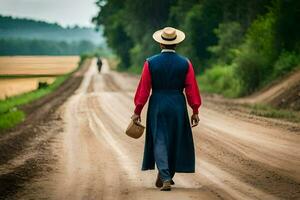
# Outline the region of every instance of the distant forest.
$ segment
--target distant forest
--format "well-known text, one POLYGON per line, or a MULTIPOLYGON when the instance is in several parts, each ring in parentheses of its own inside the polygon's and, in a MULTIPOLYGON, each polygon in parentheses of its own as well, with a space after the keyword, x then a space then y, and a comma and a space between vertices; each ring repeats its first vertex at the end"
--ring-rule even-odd
POLYGON ((102 31, 100 27, 98 32, 91 28, 83 28, 78 26, 65 28, 57 24, 39 21, 9 17, 0 15, 0 55, 76 55, 101 49, 106 48, 104 40, 102 36, 102 31))
POLYGON ((13 55, 78 55, 92 52, 96 51, 103 50, 102 48, 98 47, 89 41, 84 40, 76 42, 64 42, 44 40, 12 39, 0 39, 0 55, 6 56, 13 55))

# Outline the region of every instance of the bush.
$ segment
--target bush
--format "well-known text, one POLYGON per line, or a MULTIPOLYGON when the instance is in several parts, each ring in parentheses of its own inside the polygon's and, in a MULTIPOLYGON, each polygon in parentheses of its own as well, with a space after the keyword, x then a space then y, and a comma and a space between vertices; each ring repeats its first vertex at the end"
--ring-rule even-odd
POLYGON ((132 64, 129 68, 130 73, 131 72, 136 71, 140 71, 137 69, 141 68, 142 70, 143 61, 148 57, 146 56, 151 56, 149 55, 144 55, 144 51, 143 53, 142 48, 140 44, 138 44, 134 46, 130 51, 130 53, 132 64))
POLYGON ((38 89, 41 89, 46 88, 50 85, 46 82, 39 82, 38 85, 38 89))
POLYGON ((240 84, 234 72, 235 72, 235 66, 214 66, 213 68, 207 69, 203 75, 198 76, 198 79, 201 91, 204 91, 210 93, 219 93, 227 97, 235 97, 239 96, 240 90, 240 84))
POLYGON ((274 79, 278 77, 286 74, 294 69, 294 68, 299 67, 300 63, 300 55, 294 52, 291 52, 283 51, 276 62, 274 66, 273 74, 272 78, 274 79))
POLYGON ((140 43, 135 45, 134 47, 130 49, 130 55, 131 65, 126 67, 131 69, 128 71, 140 71, 142 70, 145 59, 155 54, 161 53, 160 52, 161 50, 159 44, 153 41, 152 39, 149 42, 149 38, 152 38, 152 33, 151 34, 147 34, 142 38, 140 43), (133 69, 136 68, 138 69, 133 69))
POLYGON ((253 22, 246 35, 246 40, 244 44, 240 47, 240 52, 238 56, 234 61, 237 66, 236 70, 236 74, 241 82, 241 95, 247 95, 253 92, 266 83, 272 73, 274 61, 277 57, 279 51, 276 44, 274 28, 276 18, 273 12, 271 11, 265 15, 260 17, 253 22))
POLYGON ((246 40, 245 42, 248 48, 250 48, 270 60, 274 60, 279 54, 279 50, 280 50, 275 37, 276 37, 275 24, 276 26, 276 15, 271 11, 264 16, 260 16, 258 19, 254 21, 248 30, 246 36, 246 40))
POLYGON ((229 64, 231 63, 236 56, 236 48, 241 44, 243 35, 242 29, 240 24, 236 22, 227 22, 229 23, 225 23, 219 24, 218 28, 214 30, 214 32, 218 38, 219 40, 217 45, 212 46, 208 47, 208 51, 212 53, 215 60, 222 63, 229 64))
POLYGON ((252 50, 248 50, 248 51, 244 50, 242 54, 237 58, 235 62, 237 66, 235 70, 236 77, 240 80, 241 88, 240 95, 245 95, 249 94, 253 92, 260 86, 263 81, 265 76, 266 76, 264 67, 268 66, 268 60, 260 54, 259 53, 252 50))

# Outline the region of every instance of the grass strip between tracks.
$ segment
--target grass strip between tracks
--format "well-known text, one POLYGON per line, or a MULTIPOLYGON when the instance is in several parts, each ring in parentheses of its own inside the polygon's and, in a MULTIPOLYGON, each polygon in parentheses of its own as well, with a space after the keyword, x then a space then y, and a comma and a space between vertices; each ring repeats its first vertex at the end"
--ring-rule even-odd
POLYGON ((246 107, 251 108, 250 113, 255 115, 264 117, 271 118, 284 119, 288 121, 293 122, 299 123, 300 121, 300 113, 298 112, 286 109, 277 108, 270 106, 272 105, 260 104, 255 104, 251 105, 246 105, 246 107))
POLYGON ((78 65, 78 67, 72 72, 64 75, 58 76, 54 82, 48 86, 44 88, 39 89, 26 93, 19 95, 0 101, 0 131, 8 129, 13 127, 25 120, 26 116, 25 112, 20 109, 19 107, 26 104, 30 103, 49 94, 54 91, 63 83, 75 72, 79 69, 83 62, 81 61, 78 65))

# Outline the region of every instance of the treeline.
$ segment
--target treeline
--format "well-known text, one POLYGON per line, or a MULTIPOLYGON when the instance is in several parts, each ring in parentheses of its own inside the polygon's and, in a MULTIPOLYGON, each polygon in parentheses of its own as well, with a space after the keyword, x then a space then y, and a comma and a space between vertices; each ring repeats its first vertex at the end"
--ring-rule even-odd
POLYGON ((0 39, 13 39, 17 38, 24 39, 51 40, 55 41, 78 42, 84 40, 90 41, 91 43, 98 44, 105 44, 102 35, 102 30, 103 29, 99 28, 99 32, 96 32, 93 28, 77 27, 79 26, 69 27, 63 27, 58 24, 54 23, 50 23, 42 21, 30 20, 32 19, 15 18, 8 16, 0 16, 0 39))
POLYGON ((300 63, 300 1, 296 0, 249 0, 245 1, 227 0, 154 0, 150 1, 132 0, 97 0, 100 12, 93 20, 98 25, 103 25, 108 44, 120 58, 120 68, 139 68, 148 56, 159 52, 158 46, 152 39, 152 32, 165 26, 173 26, 183 30, 187 37, 185 42, 177 50, 191 59, 197 72, 201 74, 200 79, 202 83, 201 88, 207 91, 222 93, 226 96, 239 96, 249 94, 273 80, 289 72, 300 63))
POLYGON ((100 48, 89 41, 71 42, 60 42, 45 40, 38 40, 18 39, 0 39, 0 55, 56 55, 78 55, 89 52, 94 52, 100 48))

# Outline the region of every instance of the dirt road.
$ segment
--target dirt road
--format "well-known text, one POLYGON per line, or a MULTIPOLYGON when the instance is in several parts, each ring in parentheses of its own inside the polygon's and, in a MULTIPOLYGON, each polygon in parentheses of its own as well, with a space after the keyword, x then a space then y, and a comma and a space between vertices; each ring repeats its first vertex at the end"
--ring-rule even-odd
MULTIPOLYGON (((105 61, 101 75, 97 72, 95 60, 86 73, 80 87, 43 127, 44 134, 29 144, 26 152, 13 159, 1 164, 0 171, 2 175, 18 169, 32 158, 38 163, 33 166, 33 171, 37 171, 34 176, 25 180, 20 188, 6 195, 6 199, 95 199, 114 200, 176 199, 180 200, 191 199, 203 199, 207 200, 222 199, 259 199, 263 200, 290 199, 300 199, 300 130, 299 125, 274 121, 270 121, 235 110, 229 105, 210 101, 210 97, 204 98, 204 105, 201 110, 201 122, 199 126, 193 129, 196 151, 196 174, 176 174, 175 179, 176 184, 172 192, 159 192, 153 184, 157 173, 153 171, 145 172, 140 171, 143 152, 144 137, 138 140, 134 140, 126 136, 124 132, 133 110, 133 97, 138 78, 134 76, 110 71, 105 61), (33 149, 29 147, 37 143, 39 147, 33 149)), ((146 109, 142 118, 144 125, 146 109)))
POLYGON ((258 103, 265 103, 270 104, 276 107, 287 108, 294 110, 300 110, 300 70, 296 70, 281 78, 268 85, 264 88, 245 98, 236 99, 236 102, 245 103, 249 103, 253 104, 258 103))

